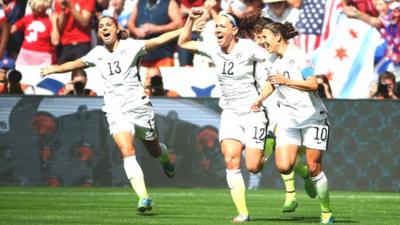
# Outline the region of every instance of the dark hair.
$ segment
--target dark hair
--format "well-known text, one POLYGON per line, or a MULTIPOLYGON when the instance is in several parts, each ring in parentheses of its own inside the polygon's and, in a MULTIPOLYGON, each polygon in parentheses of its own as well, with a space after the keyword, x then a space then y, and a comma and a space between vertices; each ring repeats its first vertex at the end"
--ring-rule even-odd
POLYGON ((260 15, 262 14, 260 13, 254 16, 248 17, 247 17, 241 20, 239 27, 239 31, 238 36, 242 38, 249 38, 254 39, 254 34, 256 33, 260 33, 263 27, 268 24, 274 22, 271 19, 260 15))
POLYGON ((7 79, 9 83, 9 86, 7 90, 7 93, 12 94, 24 94, 24 93, 21 87, 20 82, 22 78, 22 73, 17 70, 11 70, 7 75, 7 79))
MULTIPOLYGON (((120 40, 124 40, 128 38, 129 36, 128 32, 126 30, 120 29, 119 29, 117 33, 117 39, 120 40)), ((117 20, 113 17, 109 16, 102 16, 99 20, 99 25, 101 20, 107 18, 111 19, 115 26, 118 28, 120 27, 117 20)))
POLYGON ((240 22, 239 18, 233 14, 231 13, 221 13, 223 14, 219 14, 229 19, 230 23, 235 27, 238 27, 239 29, 240 22), (232 20, 233 18, 233 22, 232 20))
POLYGON ((290 22, 285 22, 284 24, 277 22, 272 22, 274 23, 266 24, 267 25, 263 26, 263 30, 264 29, 270 30, 272 33, 276 34, 280 34, 285 40, 288 40, 298 35, 299 34, 298 32, 293 26, 290 22))
POLYGON ((77 76, 83 76, 87 78, 87 75, 85 70, 81 69, 76 69, 72 71, 71 74, 71 80, 77 76))
MULTIPOLYGON (((319 78, 321 79, 323 83, 327 85, 327 89, 326 91, 330 93, 332 96, 332 90, 328 79, 326 75, 320 74, 322 75, 316 75, 317 80, 319 78)), ((318 84, 317 93, 318 96, 322 98, 327 98, 327 96, 325 92, 325 88, 323 84, 318 84)))

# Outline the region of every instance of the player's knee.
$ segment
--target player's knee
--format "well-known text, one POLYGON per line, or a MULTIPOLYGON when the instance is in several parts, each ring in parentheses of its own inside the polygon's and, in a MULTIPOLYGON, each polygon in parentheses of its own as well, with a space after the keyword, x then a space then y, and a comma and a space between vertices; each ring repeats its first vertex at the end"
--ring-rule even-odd
POLYGON ((241 163, 239 162, 238 161, 238 160, 233 157, 225 157, 225 164, 227 169, 236 169, 241 166, 240 165, 239 163, 241 163), (237 165, 239 164, 239 166, 237 165))
POLYGON ((276 162, 276 166, 278 170, 281 174, 288 174, 292 172, 293 170, 293 166, 287 163, 280 163, 276 162))
POLYGON ((260 172, 262 167, 261 167, 257 165, 246 165, 247 170, 252 173, 256 173, 260 172))
POLYGON ((317 176, 321 171, 321 165, 319 163, 315 162, 311 162, 307 163, 307 164, 309 172, 312 177, 317 176))
POLYGON ((120 153, 122 158, 128 157, 134 155, 135 155, 135 153, 134 148, 126 146, 122 147, 120 147, 120 153))

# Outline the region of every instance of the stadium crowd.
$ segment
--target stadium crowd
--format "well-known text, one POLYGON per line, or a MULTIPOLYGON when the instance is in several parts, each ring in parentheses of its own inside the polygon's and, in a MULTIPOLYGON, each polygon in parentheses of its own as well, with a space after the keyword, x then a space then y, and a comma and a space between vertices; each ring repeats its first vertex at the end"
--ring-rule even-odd
MULTIPOLYGON (((7 77, 8 71, 27 66, 46 66, 52 64, 65 62, 80 58, 101 42, 98 37, 96 28, 99 20, 102 16, 111 16, 117 19, 120 27, 127 30, 130 36, 136 39, 150 39, 183 26, 191 7, 203 7, 206 12, 192 34, 192 40, 205 40, 214 36, 213 19, 222 11, 232 13, 240 19, 250 18, 260 14, 278 22, 291 22, 301 34, 292 41, 298 46, 309 52, 317 49, 325 41, 322 37, 328 14, 323 8, 331 1, 319 0, 183 0, 27 0, 2 0, 0 11, 0 71, 0 93, 15 93, 34 94, 34 89, 31 84, 20 84, 19 80, 7 77), (14 88, 8 88, 14 81, 18 81, 14 86, 19 86, 20 92, 13 92, 14 88)), ((400 64, 400 2, 396 0, 331 0, 337 8, 350 18, 358 19, 378 29, 383 39, 381 60, 375 59, 376 65, 380 67, 379 74, 394 77, 394 82, 389 79, 381 79, 371 86, 370 97, 378 99, 398 99, 400 76, 399 72, 400 64)), ((179 47, 175 41, 161 47, 142 58, 141 67, 188 67, 213 66, 209 60, 201 56, 195 56, 190 52, 179 47)), ((329 74, 320 74, 320 87, 318 93, 329 98, 336 97, 324 89, 329 89, 329 74)), ((73 79, 55 93, 59 95, 72 94, 82 91, 63 91, 73 88, 73 79)), ((83 95, 96 95, 90 91, 84 91, 83 95)), ((157 76, 155 83, 160 83, 157 76)), ((31 76, 26 74, 22 73, 22 76, 31 76)), ((150 84, 146 87, 151 89, 150 84)))

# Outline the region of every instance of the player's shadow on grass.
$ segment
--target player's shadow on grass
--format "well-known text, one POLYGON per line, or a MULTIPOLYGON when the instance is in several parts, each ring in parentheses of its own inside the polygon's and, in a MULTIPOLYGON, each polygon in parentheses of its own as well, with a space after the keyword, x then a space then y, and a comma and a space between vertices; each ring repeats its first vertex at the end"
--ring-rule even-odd
POLYGON ((137 214, 138 216, 151 217, 159 215, 158 213, 142 213, 138 212, 137 214))
MULTIPOLYGON (((296 217, 291 217, 285 218, 287 217, 279 218, 253 218, 250 220, 256 222, 256 221, 275 222, 282 222, 282 224, 285 224, 289 222, 292 223, 320 223, 320 218, 318 217, 314 217, 298 216, 294 216, 296 217)), ((354 223, 358 224, 361 222, 352 220, 346 219, 336 219, 336 217, 334 223, 354 223)))

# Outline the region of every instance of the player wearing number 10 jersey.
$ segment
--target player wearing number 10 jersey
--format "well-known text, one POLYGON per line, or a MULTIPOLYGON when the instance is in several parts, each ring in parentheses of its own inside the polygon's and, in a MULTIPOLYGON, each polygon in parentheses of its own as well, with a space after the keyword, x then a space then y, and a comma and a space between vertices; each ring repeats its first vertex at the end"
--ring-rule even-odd
POLYGON ((168 152, 165 145, 159 142, 158 138, 154 112, 148 98, 144 93, 144 89, 139 79, 138 65, 141 57, 148 51, 153 49, 179 36, 180 30, 171 31, 155 38, 143 41, 135 40, 127 38, 127 34, 124 30, 119 30, 117 21, 111 17, 102 17, 99 21, 99 35, 105 45, 98 46, 93 49, 85 56, 79 59, 59 65, 53 65, 41 69, 41 76, 43 77, 49 74, 66 72, 81 68, 93 67, 97 68, 103 79, 105 84, 104 103, 103 110, 106 114, 107 120, 109 125, 110 131, 123 159, 124 168, 128 178, 133 188, 139 197, 138 209, 141 213, 152 209, 154 203, 149 197, 145 184, 142 170, 136 159, 136 150, 134 144, 134 137, 138 137, 153 157, 159 158, 165 173, 168 177, 174 176, 174 166, 170 163, 168 152))
POLYGON ((278 170, 283 174, 290 174, 293 170, 300 146, 304 145, 306 148, 306 159, 309 173, 313 182, 320 201, 321 211, 321 223, 326 224, 334 223, 330 205, 330 201, 328 189, 328 181, 322 167, 322 160, 323 152, 327 149, 329 132, 329 124, 327 120, 327 112, 321 100, 316 94, 318 84, 310 58, 301 50, 287 42, 298 34, 290 23, 281 23, 273 22, 262 27, 261 40, 262 45, 270 52, 277 56, 269 70, 268 81, 261 94, 256 100, 252 108, 253 110, 258 111, 263 100, 267 97, 275 90, 280 114, 277 125, 275 159, 278 170))

